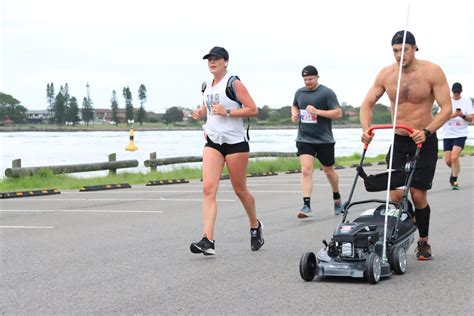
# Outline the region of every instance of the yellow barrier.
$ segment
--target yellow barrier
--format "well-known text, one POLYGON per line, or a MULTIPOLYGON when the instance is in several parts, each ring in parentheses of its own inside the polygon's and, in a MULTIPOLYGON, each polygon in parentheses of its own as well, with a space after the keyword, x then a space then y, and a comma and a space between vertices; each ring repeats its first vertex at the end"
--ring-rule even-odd
POLYGON ((135 145, 134 140, 134 131, 132 127, 130 130, 130 141, 128 145, 126 146, 125 150, 128 151, 135 151, 139 148, 135 145))

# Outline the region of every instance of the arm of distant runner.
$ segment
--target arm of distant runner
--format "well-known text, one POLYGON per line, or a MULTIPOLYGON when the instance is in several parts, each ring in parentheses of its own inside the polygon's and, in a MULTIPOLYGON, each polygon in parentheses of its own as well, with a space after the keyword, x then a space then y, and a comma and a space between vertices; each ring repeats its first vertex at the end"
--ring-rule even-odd
MULTIPOLYGON (((474 116, 474 107, 471 101, 471 107, 469 108, 468 106, 468 109, 465 114, 464 116, 464 120, 470 122, 468 123, 472 123, 472 120, 474 116)), ((472 100, 468 100, 470 101, 472 100)))
POLYGON ((461 114, 461 118, 462 118, 466 121, 470 123, 474 120, 473 119, 474 110, 471 100, 469 100, 468 103, 470 103, 470 107, 469 105, 468 108, 465 112, 461 114))
POLYGON ((473 118, 473 115, 471 114, 467 114, 469 115, 465 115, 463 119, 468 122, 471 123, 473 118))
POLYGON ((326 110, 317 108, 317 105, 309 105, 305 108, 309 113, 326 118, 333 120, 339 119, 342 117, 343 113, 338 101, 336 95, 333 90, 330 89, 326 98, 326 105, 322 107, 328 109, 326 110))
POLYGON ((235 89, 236 95, 238 100, 242 103, 243 107, 239 109, 231 109, 231 117, 256 117, 258 113, 258 109, 253 99, 249 93, 247 89, 240 80, 235 80, 235 89))
POLYGON ((312 111, 309 113, 315 114, 315 115, 331 119, 340 119, 342 116, 342 109, 339 107, 329 110, 323 110, 312 107, 312 111))
POLYGON ((201 106, 195 109, 192 114, 192 118, 196 120, 202 119, 202 118, 206 117, 207 113, 207 108, 203 102, 201 106))
POLYGON ((298 121, 299 119, 300 113, 299 106, 298 108, 297 104, 293 104, 291 108, 291 121, 294 123, 298 121))
POLYGON ((207 116, 207 107, 204 102, 203 102, 200 109, 200 113, 202 118, 207 116))

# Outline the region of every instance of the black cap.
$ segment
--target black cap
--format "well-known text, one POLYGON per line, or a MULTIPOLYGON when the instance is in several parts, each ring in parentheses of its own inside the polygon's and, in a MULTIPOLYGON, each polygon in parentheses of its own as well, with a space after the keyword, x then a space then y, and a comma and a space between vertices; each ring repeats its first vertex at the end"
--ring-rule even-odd
POLYGON ((213 56, 226 59, 227 60, 229 59, 229 55, 226 49, 225 48, 216 46, 217 47, 213 47, 209 52, 209 53, 204 56, 203 59, 207 59, 212 56, 213 56))
MULTIPOLYGON (((396 32, 392 39, 391 44, 392 46, 396 44, 401 44, 403 43, 404 31, 402 30, 397 32, 396 32)), ((407 44, 416 45, 416 41, 414 36, 410 31, 406 31, 406 38, 405 43, 407 44)), ((416 51, 418 51, 418 45, 416 48, 416 51)))
POLYGON ((458 93, 462 92, 462 85, 458 82, 457 82, 452 85, 452 89, 451 89, 453 93, 458 93))
POLYGON ((309 76, 318 75, 318 71, 317 70, 314 66, 310 65, 304 67, 302 71, 302 76, 309 76))

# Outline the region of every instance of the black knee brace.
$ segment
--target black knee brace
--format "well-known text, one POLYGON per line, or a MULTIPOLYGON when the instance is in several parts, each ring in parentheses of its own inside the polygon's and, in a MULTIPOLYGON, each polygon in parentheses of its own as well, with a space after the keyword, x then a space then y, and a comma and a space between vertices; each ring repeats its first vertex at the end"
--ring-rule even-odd
POLYGON ((429 228, 430 214, 430 207, 428 204, 425 208, 421 209, 419 209, 415 208, 415 212, 416 224, 418 228, 419 234, 420 237, 423 238, 428 237, 429 228))

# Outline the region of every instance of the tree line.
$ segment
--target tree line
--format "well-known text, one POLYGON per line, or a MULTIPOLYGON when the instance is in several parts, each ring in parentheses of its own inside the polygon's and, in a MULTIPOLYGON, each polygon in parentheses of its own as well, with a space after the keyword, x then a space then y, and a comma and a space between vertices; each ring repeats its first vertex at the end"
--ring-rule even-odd
POLYGON ((0 122, 4 122, 7 118, 13 121, 14 123, 19 124, 24 123, 26 119, 27 108, 20 104, 22 103, 11 95, 0 92, 0 122))
MULTIPOLYGON (((93 101, 91 97, 89 84, 86 84, 86 95, 82 100, 82 107, 80 108, 76 97, 70 95, 68 83, 61 85, 56 95, 54 83, 48 83, 46 87, 47 107, 50 117, 50 123, 60 125, 75 125, 81 120, 87 125, 94 120, 94 114, 93 101)), ((156 123, 161 122, 166 124, 181 125, 197 125, 202 124, 191 119, 187 121, 185 113, 191 113, 192 109, 174 106, 167 109, 164 114, 147 113, 145 106, 147 99, 147 91, 145 85, 141 84, 138 91, 138 97, 140 104, 138 109, 134 109, 132 93, 128 86, 123 88, 122 93, 125 103, 125 118, 127 123, 131 123, 132 120, 140 123, 147 122, 156 123)), ((290 114, 291 106, 286 106, 276 109, 266 105, 259 108, 257 119, 252 119, 254 124, 265 126, 291 125, 290 114)), ((26 108, 16 99, 10 95, 0 92, 0 122, 8 117, 17 124, 26 123, 26 108)), ((358 124, 359 108, 348 105, 342 103, 343 118, 332 123, 336 124, 358 124)), ((390 108, 381 104, 375 104, 373 119, 374 123, 390 123, 390 108)), ((117 92, 113 89, 110 102, 112 120, 115 125, 120 124, 119 107, 119 99, 117 92)))
MULTIPOLYGON (((46 87, 47 106, 50 116, 50 123, 61 125, 75 125, 81 120, 87 125, 94 120, 94 112, 89 83, 86 84, 86 95, 82 100, 81 109, 76 97, 70 95, 68 83, 61 85, 56 95, 54 83, 48 83, 46 87)), ((138 90, 139 108, 135 109, 131 90, 128 85, 122 89, 122 94, 125 104, 125 119, 127 123, 137 122, 141 125, 145 122, 170 124, 184 126, 197 126, 202 123, 191 119, 187 120, 192 109, 174 106, 167 109, 164 114, 147 113, 145 106, 147 99, 147 90, 144 84, 141 84, 138 90)), ((292 125, 290 118, 291 106, 286 106, 276 109, 266 105, 259 107, 257 119, 252 119, 252 123, 261 126, 279 126, 292 125)), ((26 109, 19 100, 10 95, 0 92, 0 122, 4 121, 7 117, 17 124, 26 123, 26 109)), ((341 106, 344 116, 339 120, 333 120, 334 125, 359 125, 359 107, 348 105, 343 102, 341 106)), ((379 103, 374 106, 373 119, 373 124, 386 124, 391 122, 391 111, 389 107, 379 103)), ((123 117, 123 113, 119 116, 119 96, 114 89, 110 97, 111 118, 114 124, 118 125, 123 117)), ((433 114, 437 112, 436 105, 433 109, 433 114)))
MULTIPOLYGON (((83 97, 81 110, 78 106, 77 100, 74 96, 70 96, 68 82, 64 86, 60 85, 59 93, 55 94, 54 83, 47 83, 46 92, 48 107, 48 111, 50 115, 50 122, 59 125, 69 124, 76 125, 81 119, 88 126, 94 119, 94 113, 93 102, 90 93, 90 87, 88 83, 86 85, 86 96, 83 97), (79 118, 79 113, 81 114, 79 118)), ((134 110, 132 92, 128 86, 123 88, 122 95, 125 101, 125 117, 127 122, 137 121, 142 125, 146 118, 145 104, 147 100, 147 91, 145 85, 141 84, 138 91, 138 97, 140 101, 140 106, 137 111, 134 110)), ((117 126, 120 121, 119 114, 119 103, 116 91, 114 89, 111 96, 110 103, 112 115, 112 120, 117 126)))
MULTIPOLYGON (((290 116, 291 112, 291 106, 284 106, 275 110, 266 104, 262 107, 258 107, 258 114, 256 118, 251 119, 252 123, 262 126, 279 126, 292 125, 290 116)), ((161 117, 161 121, 167 124, 182 125, 197 125, 201 123, 192 120, 184 121, 185 116, 184 112, 191 113, 193 109, 176 107, 172 107, 166 110, 165 114, 161 117)), ((359 124, 359 108, 344 103, 340 106, 343 112, 343 117, 338 120, 334 120, 332 124, 339 125, 359 124)), ((391 108, 379 103, 374 106, 373 119, 373 124, 387 124, 391 122, 391 108)))

